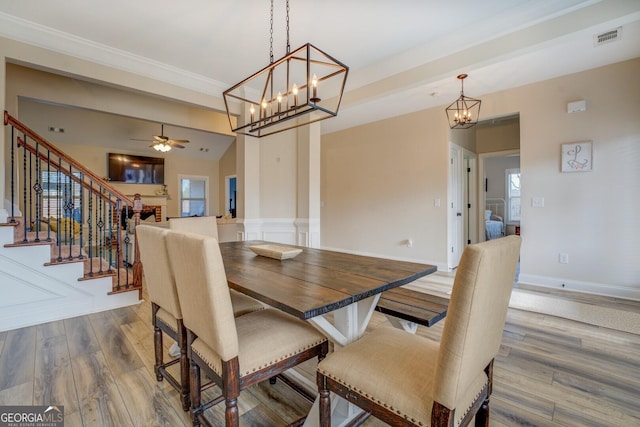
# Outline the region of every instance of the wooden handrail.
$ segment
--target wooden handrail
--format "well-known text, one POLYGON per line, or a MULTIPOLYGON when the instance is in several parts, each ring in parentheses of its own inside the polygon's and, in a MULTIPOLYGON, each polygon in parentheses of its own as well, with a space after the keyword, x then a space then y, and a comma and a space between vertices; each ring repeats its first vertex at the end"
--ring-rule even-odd
MULTIPOLYGON (((56 170, 60 172, 66 172, 57 163, 53 162, 49 162, 47 156, 42 152, 38 152, 38 158, 43 161, 47 162, 56 170)), ((88 183, 74 175, 69 175, 69 178, 89 191, 91 191, 92 189, 88 183)), ((37 150, 33 147, 25 143, 25 141, 20 137, 18 137, 18 147, 23 147, 32 154, 35 155, 37 150)), ((99 195, 105 202, 115 204, 107 195, 100 193, 99 195)), ((101 185, 105 183, 104 179, 99 179, 101 180, 97 182, 101 185)), ((92 188, 94 193, 98 194, 95 188, 92 188)), ((130 205, 132 206, 132 202, 130 205)))
POLYGON ((119 191, 102 178, 85 167, 81 165, 78 161, 67 155, 46 140, 34 131, 30 129, 18 120, 13 117, 5 110, 4 115, 4 125, 11 125, 43 146, 62 160, 71 165, 80 172, 98 182, 106 189, 129 205, 133 205, 133 200, 119 191))
MULTIPOLYGON (((5 126, 9 125, 21 132, 24 136, 17 135, 17 146, 37 159, 45 162, 55 170, 65 174, 71 180, 86 190, 91 194, 98 195, 103 201, 112 206, 119 212, 125 206, 132 208, 135 218, 135 223, 139 224, 139 214, 142 207, 140 196, 136 194, 135 200, 125 195, 110 184, 104 179, 85 167, 76 160, 69 156, 5 111, 4 112, 4 122, 5 126), (73 172, 82 173, 81 177, 75 176, 73 172), (35 143, 28 143, 27 138, 31 138, 35 143)), ((133 268, 133 289, 138 289, 141 293, 142 285, 142 268, 139 258, 139 253, 137 249, 134 253, 133 268)), ((121 232, 115 234, 116 240, 118 268, 122 259, 121 250, 123 246, 123 237, 121 232)), ((118 285, 113 289, 117 292, 121 290, 120 277, 118 272, 118 285)), ((24 188, 25 194, 26 200, 26 187, 24 188)), ((25 224, 25 236, 27 230, 25 224)), ((128 283, 125 288, 129 288, 128 283)))

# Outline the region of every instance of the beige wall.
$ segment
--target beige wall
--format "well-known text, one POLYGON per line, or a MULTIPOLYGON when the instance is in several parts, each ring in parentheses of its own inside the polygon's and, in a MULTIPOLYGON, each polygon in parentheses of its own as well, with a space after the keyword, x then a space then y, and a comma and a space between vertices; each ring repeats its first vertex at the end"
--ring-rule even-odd
POLYGON ((295 219, 296 215, 297 172, 297 157, 296 132, 285 132, 266 137, 260 139, 260 218, 265 219, 295 219))
POLYGON ((519 120, 511 120, 504 122, 498 121, 494 124, 481 125, 477 127, 475 134, 476 148, 476 153, 486 153, 512 150, 516 150, 520 148, 520 129, 519 120))
MULTIPOLYGON (((218 184, 217 186, 218 168, 217 162, 190 158, 173 157, 165 159, 165 181, 169 195, 167 202, 167 211, 163 212, 163 216, 179 216, 178 174, 202 176, 209 177, 209 198, 216 203, 210 203, 210 215, 216 215, 218 184)), ((57 143, 58 147, 83 165, 101 176, 107 176, 106 163, 107 153, 111 151, 108 147, 84 146, 76 144, 69 144, 57 143)), ((156 191, 161 189, 161 185, 112 183, 115 188, 126 195, 131 195, 138 193, 144 196, 155 195, 156 191)), ((139 154, 137 153, 124 153, 128 154, 139 154)))
MULTIPOLYGON (((640 209, 640 167, 640 86, 634 83, 640 73, 640 58, 630 61, 497 93, 482 96, 482 117, 499 117, 520 113, 521 161, 523 188, 522 233, 523 237, 521 278, 529 282, 591 290, 607 289, 611 294, 638 296, 640 272, 636 244, 640 237, 637 215, 640 209), (586 173, 561 174, 559 170, 560 143, 592 140, 594 147, 594 171, 586 173), (586 98, 588 110, 582 113, 566 114, 566 103, 586 98), (545 197, 545 208, 531 208, 531 197, 545 197), (570 264, 558 264, 558 252, 569 253, 570 264)), ((322 136, 321 150, 322 246, 446 265, 448 131, 443 106, 322 136), (405 247, 405 239, 413 239, 413 248, 405 247)), ((111 84, 214 108, 219 101, 207 95, 122 71, 0 38, 0 61, 16 61, 57 70, 111 84)), ((278 139, 276 145, 261 144, 259 151, 260 197, 259 217, 295 216, 295 171, 287 169, 295 166, 287 150, 296 148, 286 139, 278 139)), ((13 96, 6 91, 0 100, 13 114, 17 105, 13 96)), ((76 91, 86 90, 79 83, 76 91)))
POLYGON ((323 136, 321 150, 321 241, 323 246, 394 257, 420 260, 446 265, 447 230, 446 225, 448 142, 448 128, 443 110, 432 109, 349 129, 323 136), (413 248, 406 247, 407 238, 413 241, 413 248), (440 207, 435 206, 435 199, 440 199, 440 207))
POLYGON ((637 248, 640 232, 635 213, 640 212, 640 198, 631 195, 640 195, 640 170, 637 166, 640 159, 640 85, 632 83, 640 73, 640 58, 621 63, 531 85, 491 96, 486 110, 488 114, 499 114, 497 104, 520 113, 522 192, 523 198, 522 222, 523 244, 522 272, 531 275, 530 281, 549 281, 561 285, 564 278, 567 286, 597 284, 607 287, 621 287, 640 288, 640 265, 637 248), (593 171, 584 173, 560 173, 560 143, 593 140, 593 171), (586 112, 567 114, 567 103, 585 98, 588 107, 586 112), (545 197, 545 208, 531 208, 531 197, 545 197), (570 264, 558 264, 559 252, 569 253, 570 264))
MULTIPOLYGON (((520 112, 521 181, 523 186, 521 280, 533 283, 621 295, 640 297, 640 260, 636 243, 640 240, 640 226, 637 219, 640 208, 640 110, 640 85, 634 83, 640 73, 640 58, 481 97, 484 117, 500 117, 520 112), (582 173, 560 173, 560 143, 593 140, 593 171, 582 173), (587 112, 570 114, 566 112, 567 103, 580 99, 587 99, 587 112), (531 197, 544 197, 545 207, 531 208, 531 197), (569 253, 569 264, 559 264, 559 252, 569 253)), ((322 243, 326 246, 441 263, 446 261, 446 218, 444 206, 447 189, 447 158, 446 123, 442 107, 431 109, 327 135, 322 140, 322 243), (401 246, 402 240, 410 237, 415 241, 412 249, 401 246), (442 208, 434 208, 434 198, 442 199, 442 208)))
MULTIPOLYGON (((219 196, 218 173, 218 161, 191 157, 187 158, 177 156, 172 153, 158 153, 148 148, 148 143, 135 141, 131 141, 131 150, 115 148, 109 144, 116 138, 122 136, 110 134, 110 116, 83 109, 76 109, 73 123, 65 123, 66 112, 60 111, 63 107, 56 108, 37 102, 30 102, 22 99, 18 100, 19 119, 84 166, 102 177, 107 177, 107 153, 112 152, 165 158, 165 182, 170 197, 167 200, 167 208, 163 216, 180 216, 178 175, 200 176, 209 178, 209 214, 214 215, 218 214, 219 196), (65 134, 49 133, 46 129, 52 124, 62 124, 65 129, 65 134), (87 138, 91 138, 91 145, 87 144, 87 138)), ((58 77, 45 73, 40 73, 20 67, 8 67, 12 72, 7 73, 7 81, 12 95, 16 98, 26 92, 36 97, 41 93, 40 88, 52 82, 59 82, 58 77), (45 77, 38 80, 38 76, 45 77)), ((127 195, 138 193, 149 196, 162 189, 161 185, 146 184, 142 185, 113 183, 114 187, 127 195)), ((58 96, 55 90, 47 88, 48 95, 52 101, 66 96, 58 96)), ((64 85, 52 85, 58 87, 61 94, 68 92, 64 85)), ((70 95, 81 102, 77 93, 70 95)), ((92 95, 87 95, 87 102, 91 102, 92 95)))

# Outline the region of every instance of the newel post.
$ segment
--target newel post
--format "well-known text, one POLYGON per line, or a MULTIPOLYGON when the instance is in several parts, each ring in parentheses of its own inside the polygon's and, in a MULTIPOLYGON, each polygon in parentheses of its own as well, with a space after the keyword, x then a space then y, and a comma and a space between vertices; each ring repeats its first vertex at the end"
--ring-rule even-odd
POLYGON ((140 223, 140 213, 143 206, 140 193, 136 193, 134 196, 134 203, 133 207, 135 222, 136 228, 135 226, 134 240, 135 244, 134 245, 133 277, 134 287, 139 288, 141 293, 142 287, 142 265, 140 259, 139 246, 137 240, 137 227, 140 223))

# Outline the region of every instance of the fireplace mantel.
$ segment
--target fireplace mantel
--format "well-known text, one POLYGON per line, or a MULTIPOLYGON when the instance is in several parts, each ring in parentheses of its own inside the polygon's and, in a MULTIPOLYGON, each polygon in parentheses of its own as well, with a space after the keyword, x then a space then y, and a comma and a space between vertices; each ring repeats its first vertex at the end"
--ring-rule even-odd
MULTIPOLYGON (((167 201, 169 197, 168 195, 152 195, 140 194, 141 198, 144 208, 156 208, 156 221, 161 223, 166 215, 166 211, 167 201)), ((135 195, 126 195, 134 199, 135 195)))

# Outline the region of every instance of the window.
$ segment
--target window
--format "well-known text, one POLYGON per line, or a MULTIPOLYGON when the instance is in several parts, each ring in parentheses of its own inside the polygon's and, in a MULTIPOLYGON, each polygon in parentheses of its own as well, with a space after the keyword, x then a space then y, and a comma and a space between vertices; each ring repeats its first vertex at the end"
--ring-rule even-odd
POLYGON ((521 214, 521 193, 520 168, 506 169, 507 205, 506 217, 507 222, 519 222, 521 214))
MULTIPOLYGON (((81 209, 80 202, 81 186, 79 181, 73 180, 67 175, 58 171, 41 171, 42 200, 42 205, 41 207, 42 217, 72 217, 81 223, 81 209)), ((76 172, 73 176, 80 177, 80 173, 76 172)))
POLYGON ((208 190, 208 177, 188 176, 179 176, 180 194, 180 214, 182 217, 193 216, 204 216, 208 215, 208 202, 207 198, 208 190))

